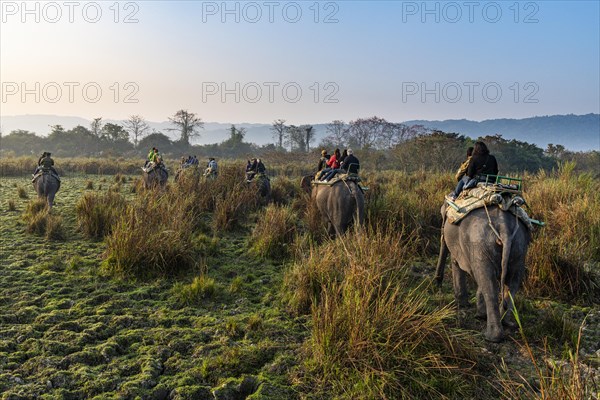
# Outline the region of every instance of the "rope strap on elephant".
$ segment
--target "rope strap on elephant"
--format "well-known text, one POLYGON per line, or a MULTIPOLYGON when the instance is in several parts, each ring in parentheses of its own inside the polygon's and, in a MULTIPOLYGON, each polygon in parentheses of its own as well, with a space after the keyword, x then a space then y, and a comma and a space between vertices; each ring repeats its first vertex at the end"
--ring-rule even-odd
POLYGON ((526 225, 529 230, 533 230, 533 224, 543 225, 543 223, 531 219, 522 207, 526 201, 520 196, 521 192, 513 190, 508 190, 502 185, 479 183, 476 188, 464 190, 455 202, 446 196, 446 202, 449 206, 446 210, 446 216, 451 223, 457 224, 472 211, 483 207, 487 207, 496 206, 502 210, 510 212, 522 221, 526 225))

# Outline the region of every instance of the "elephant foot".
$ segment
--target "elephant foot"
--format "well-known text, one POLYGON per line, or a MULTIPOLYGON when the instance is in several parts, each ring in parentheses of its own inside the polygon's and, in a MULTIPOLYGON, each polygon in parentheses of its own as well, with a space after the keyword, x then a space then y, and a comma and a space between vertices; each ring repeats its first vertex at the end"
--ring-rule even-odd
POLYGON ((488 328, 485 333, 485 339, 490 342, 497 343, 501 342, 504 338, 503 331, 500 327, 500 329, 492 329, 488 328))

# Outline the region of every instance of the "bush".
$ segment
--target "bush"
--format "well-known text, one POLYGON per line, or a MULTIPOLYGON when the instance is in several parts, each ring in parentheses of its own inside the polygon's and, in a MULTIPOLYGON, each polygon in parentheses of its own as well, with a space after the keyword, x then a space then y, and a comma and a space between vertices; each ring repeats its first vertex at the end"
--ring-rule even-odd
POLYGON ((81 197, 76 206, 76 211, 78 224, 78 228, 88 237, 93 238, 101 238, 110 233, 117 220, 125 211, 127 204, 126 200, 119 194, 112 191, 104 193, 86 193, 81 197))
POLYGON ((429 305, 430 294, 423 285, 415 285, 408 272, 408 264, 415 244, 397 235, 373 231, 368 234, 353 233, 345 237, 343 245, 331 241, 318 248, 313 248, 306 258, 297 262, 285 276, 284 297, 293 312, 300 313, 311 311, 312 327, 310 338, 304 345, 308 358, 306 365, 306 385, 317 398, 436 398, 466 396, 466 378, 455 357, 473 357, 465 351, 470 345, 464 335, 448 329, 447 322, 455 313, 448 308, 436 308, 429 305))
POLYGON ((9 199, 7 203, 7 211, 16 211, 16 204, 14 200, 13 199, 9 199))
POLYGON ((278 260, 282 260, 290 255, 290 246, 293 242, 296 234, 296 228, 297 218, 294 212, 288 207, 282 207, 274 205, 270 205, 259 215, 258 220, 251 237, 250 246, 250 252, 256 256, 278 260))
POLYGON ((171 276, 195 266, 195 256, 194 247, 191 240, 192 226, 192 218, 185 212, 184 201, 172 193, 165 192, 158 194, 149 191, 139 197, 137 201, 120 216, 112 229, 112 233, 106 237, 107 248, 102 266, 104 270, 111 274, 127 278, 149 278, 159 276, 171 276))

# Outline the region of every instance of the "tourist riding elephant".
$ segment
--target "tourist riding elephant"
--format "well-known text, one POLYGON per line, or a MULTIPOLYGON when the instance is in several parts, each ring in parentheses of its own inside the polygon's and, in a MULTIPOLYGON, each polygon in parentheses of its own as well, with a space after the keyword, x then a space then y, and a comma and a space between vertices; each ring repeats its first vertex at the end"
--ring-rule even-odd
POLYGON ((530 238, 530 232, 526 225, 511 212, 505 211, 496 206, 490 206, 473 210, 457 224, 453 224, 445 218, 446 204, 441 209, 444 220, 442 232, 441 245, 436 274, 437 284, 441 285, 446 258, 449 252, 451 256, 453 285, 456 302, 459 308, 468 306, 468 297, 466 279, 466 272, 473 277, 477 285, 477 317, 487 318, 486 339, 492 342, 500 342, 504 336, 502 324, 514 326, 512 311, 514 306, 509 293, 513 298, 518 290, 525 271, 525 260, 530 238))
POLYGON ((302 178, 301 185, 305 191, 311 195, 311 199, 316 205, 322 217, 323 221, 327 224, 330 237, 342 236, 353 223, 360 225, 364 224, 364 197, 363 192, 356 181, 352 180, 340 180, 330 185, 324 184, 311 185, 314 175, 309 175, 302 178))
POLYGON ((168 173, 166 169, 162 168, 154 168, 147 172, 143 171, 143 176, 144 186, 147 190, 158 186, 163 187, 166 185, 168 178, 168 173))
POLYGON ((47 201, 49 207, 52 208, 54 199, 56 194, 60 188, 61 181, 49 171, 43 171, 43 173, 37 176, 32 182, 35 189, 37 193, 39 198, 45 198, 47 201))

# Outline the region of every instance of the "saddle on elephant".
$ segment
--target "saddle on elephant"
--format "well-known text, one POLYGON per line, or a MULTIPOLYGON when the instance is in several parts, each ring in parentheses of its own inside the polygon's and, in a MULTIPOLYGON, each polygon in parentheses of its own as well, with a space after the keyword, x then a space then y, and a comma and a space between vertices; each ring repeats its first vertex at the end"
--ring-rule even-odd
POLYGON ((159 169, 159 168, 164 170, 167 171, 167 169, 165 165, 161 162, 159 163, 153 162, 151 162, 147 164, 148 165, 140 168, 146 173, 148 173, 155 169, 159 169))
POLYGON ((529 230, 533 230, 533 224, 543 226, 545 223, 530 218, 527 213, 523 208, 526 203, 522 195, 521 184, 521 180, 516 178, 498 177, 495 182, 479 182, 476 187, 469 189, 465 189, 455 201, 447 195, 445 200, 449 207, 446 208, 446 218, 453 224, 457 224, 467 216, 471 211, 485 207, 498 207, 504 211, 510 212, 518 218, 526 225, 529 230), (509 183, 502 183, 502 180, 508 180, 509 183))
POLYGON ((359 175, 355 173, 338 173, 332 178, 328 181, 318 180, 317 177, 321 172, 317 172, 314 179, 310 182, 312 186, 332 186, 338 182, 342 181, 343 182, 351 181, 356 183, 359 188, 364 192, 369 188, 359 183, 362 181, 359 175))
POLYGON ((50 167, 41 167, 36 170, 32 177, 32 182, 35 182, 36 179, 43 175, 48 174, 55 178, 56 179, 60 182, 61 182, 61 180, 58 174, 54 168, 50 167))

